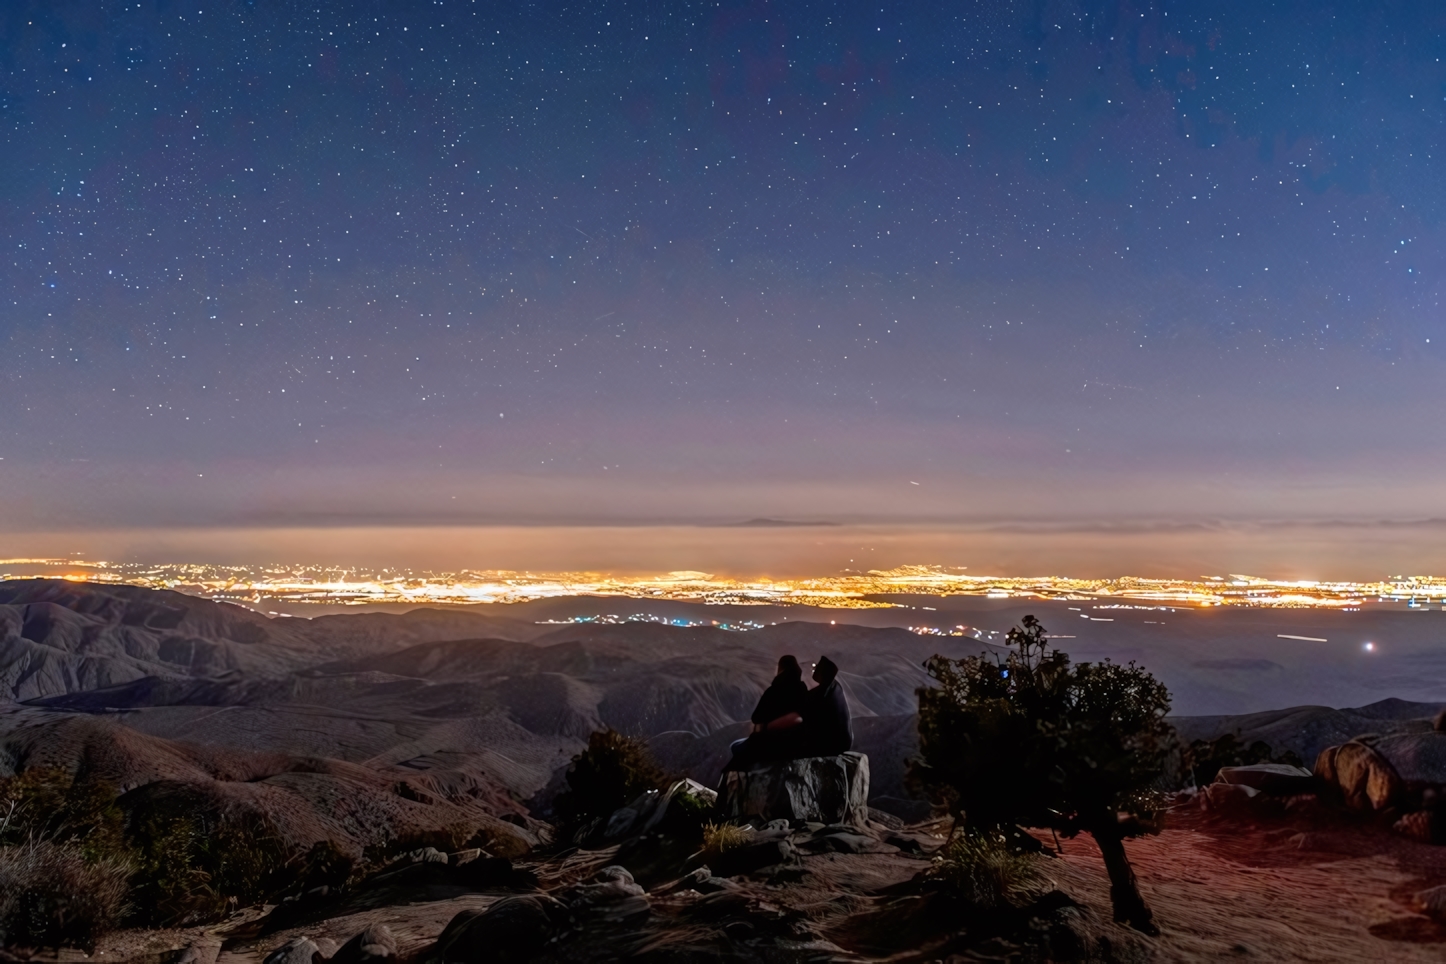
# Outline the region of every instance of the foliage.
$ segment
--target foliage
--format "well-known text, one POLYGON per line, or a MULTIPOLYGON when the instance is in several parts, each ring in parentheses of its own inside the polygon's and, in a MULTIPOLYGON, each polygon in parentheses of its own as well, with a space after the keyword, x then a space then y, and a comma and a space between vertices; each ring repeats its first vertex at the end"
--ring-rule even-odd
POLYGON ((566 778, 568 789, 556 797, 552 808, 565 826, 577 827, 595 818, 607 816, 648 790, 661 789, 670 781, 642 740, 625 736, 609 728, 591 733, 586 749, 574 757, 566 778))
POLYGON ((1277 756, 1273 755, 1271 747, 1264 741, 1257 740, 1246 746, 1233 734, 1228 733, 1213 741, 1195 740, 1183 752, 1184 769, 1192 776, 1194 785, 1201 787, 1213 781, 1222 767, 1247 766, 1262 763, 1278 763, 1305 766, 1300 757, 1292 751, 1288 750, 1277 756))
POLYGON ((32 839, 0 848, 0 946, 55 947, 64 945, 93 950, 96 938, 117 925, 126 910, 128 866, 115 858, 88 856, 80 843, 32 839))
POLYGON ((128 879, 133 855, 123 836, 123 817, 110 786, 101 781, 77 781, 65 770, 38 766, 0 781, 0 945, 55 946, 66 944, 91 948, 97 936, 117 925, 127 906, 128 879))
POLYGON ((0 781, 0 845, 12 845, 37 840, 60 844, 73 843, 89 858, 111 855, 124 848, 123 833, 124 819, 111 786, 100 780, 76 781, 65 769, 36 767, 0 781))
POLYGON ((930 876, 942 882, 951 890, 972 903, 987 908, 998 908, 1012 905, 1027 887, 1039 880, 1036 855, 1013 847, 1003 833, 996 831, 956 833, 933 858, 930 876))
POLYGON ((259 903, 274 895, 291 879, 287 848, 267 817, 246 811, 219 812, 184 793, 155 795, 133 810, 128 834, 136 850, 138 868, 132 883, 139 922, 153 926, 187 926, 218 919, 234 908, 259 903))
POLYGON ((705 855, 716 856, 737 849, 749 843, 752 837, 752 828, 728 823, 713 823, 709 822, 702 829, 702 850, 705 855))
POLYGON ((1085 830, 1097 839, 1111 874, 1117 918, 1153 932, 1150 914, 1138 892, 1120 840, 1153 829, 1164 799, 1156 788, 1175 746, 1172 728, 1164 721, 1169 708, 1169 691, 1141 667, 1104 662, 1071 664, 1068 654, 1051 647, 1044 627, 1030 615, 1006 637, 1012 651, 1003 660, 986 655, 955 660, 936 655, 924 664, 938 686, 919 689, 919 758, 910 764, 909 782, 953 813, 957 824, 975 833, 1006 831, 1015 826, 1049 827, 1070 836, 1085 830))

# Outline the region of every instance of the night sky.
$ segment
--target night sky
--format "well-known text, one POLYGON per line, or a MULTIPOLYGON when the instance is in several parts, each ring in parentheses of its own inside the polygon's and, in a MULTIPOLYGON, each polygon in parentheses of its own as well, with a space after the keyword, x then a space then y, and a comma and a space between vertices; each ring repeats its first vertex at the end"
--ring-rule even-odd
POLYGON ((764 516, 852 521, 996 519, 1414 519, 1446 514, 1446 64, 1446 9, 1436 3, 1081 2, 873 3, 563 3, 4 0, 0 15, 0 529, 484 522, 708 521, 764 516))

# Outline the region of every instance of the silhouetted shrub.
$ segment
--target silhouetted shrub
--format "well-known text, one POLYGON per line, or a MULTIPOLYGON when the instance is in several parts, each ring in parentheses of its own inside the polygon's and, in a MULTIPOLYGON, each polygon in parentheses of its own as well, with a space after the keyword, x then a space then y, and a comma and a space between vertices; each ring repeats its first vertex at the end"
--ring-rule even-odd
POLYGON ((97 937, 118 925, 126 907, 130 867, 116 859, 88 857, 79 844, 33 840, 0 848, 0 946, 54 947, 72 946, 92 951, 97 937))
POLYGON ((1220 769, 1226 767, 1245 766, 1263 763, 1280 763, 1298 766, 1305 766, 1300 757, 1292 751, 1288 750, 1277 756, 1266 742, 1258 740, 1246 747, 1235 734, 1227 733, 1212 741, 1195 740, 1182 752, 1184 767, 1193 779, 1194 785, 1202 787, 1214 781, 1220 769))
POLYGON ((591 733, 586 749, 574 757, 565 778, 569 789, 558 795, 553 805, 554 812, 566 827, 577 827, 595 818, 607 816, 648 790, 661 789, 669 779, 643 742, 609 729, 591 733))
POLYGON ((1008 633, 1007 644, 1015 649, 1003 660, 986 655, 955 660, 936 655, 924 664, 939 686, 919 689, 919 758, 910 764, 909 782, 952 813, 957 825, 972 833, 1008 832, 1019 826, 1050 827, 1067 836, 1088 831, 1099 845, 1109 872, 1116 919, 1153 934, 1152 915, 1140 895, 1122 843, 1124 838, 1153 831, 1163 799, 1156 787, 1173 752, 1173 730, 1164 720, 1169 708, 1169 691, 1143 669, 1106 662, 1071 665, 1068 655, 1050 647, 1044 627, 1031 615, 1008 633))

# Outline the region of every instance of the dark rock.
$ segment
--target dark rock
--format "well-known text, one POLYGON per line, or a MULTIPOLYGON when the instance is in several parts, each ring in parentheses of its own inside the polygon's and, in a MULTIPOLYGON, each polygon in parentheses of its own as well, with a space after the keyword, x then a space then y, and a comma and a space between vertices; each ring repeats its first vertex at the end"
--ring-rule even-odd
POLYGON ((862 827, 868 816, 869 764, 866 755, 851 752, 836 756, 807 758, 768 764, 749 771, 730 771, 725 774, 719 795, 718 808, 724 819, 737 822, 755 818, 766 820, 785 819, 794 822, 816 821, 831 824, 845 823, 862 827))
POLYGON ((677 823, 681 816, 678 812, 688 798, 710 808, 716 803, 717 795, 715 791, 689 778, 675 782, 665 791, 652 790, 641 795, 627 806, 616 810, 589 835, 597 842, 616 841, 632 836, 645 834, 666 823, 677 823))
POLYGON ((217 941, 207 941, 203 940, 194 942, 180 951, 174 959, 173 964, 215 964, 221 949, 221 943, 217 941))
POLYGON ((452 878, 460 885, 477 889, 490 889, 502 887, 519 887, 534 886, 536 881, 535 875, 515 868, 510 860, 500 857, 480 857, 452 867, 452 878))
POLYGON ((793 861, 796 850, 787 838, 757 840, 744 846, 729 850, 712 859, 716 876, 725 877, 754 873, 765 868, 793 861))
POLYGON ((1424 843, 1438 843, 1441 838, 1441 822, 1433 811, 1422 810, 1406 814, 1394 823, 1393 828, 1396 832, 1424 843))
POLYGON ((398 955, 397 942, 386 924, 373 924, 354 936, 343 945, 331 959, 334 964, 383 964, 383 962, 395 961, 398 955))
POLYGON ((274 951, 265 958, 263 964, 314 964, 323 957, 317 944, 305 937, 299 937, 293 939, 274 951))
POLYGON ((531 960, 552 940, 567 917, 566 908, 554 899, 539 895, 507 897, 481 912, 463 911, 454 917, 439 936, 427 958, 445 964, 473 964, 483 961, 507 964, 531 960))

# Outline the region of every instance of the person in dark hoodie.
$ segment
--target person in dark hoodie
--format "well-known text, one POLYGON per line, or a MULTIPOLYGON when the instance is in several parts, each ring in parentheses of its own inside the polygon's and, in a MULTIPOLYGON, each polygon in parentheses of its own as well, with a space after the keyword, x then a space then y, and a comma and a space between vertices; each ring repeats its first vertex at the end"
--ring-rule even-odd
POLYGON ((838 666, 824 655, 815 665, 812 676, 818 685, 808 692, 802 713, 803 721, 801 728, 800 743, 796 757, 831 756, 848 752, 852 746, 853 738, 850 713, 845 695, 837 680, 838 666))
POLYGON ((753 727, 749 737, 733 742, 730 747, 733 756, 725 770, 747 769, 752 764, 769 760, 787 758, 791 744, 797 743, 796 739, 786 739, 803 723, 802 713, 810 691, 802 678, 802 669, 794 655, 785 655, 779 659, 777 675, 762 695, 751 717, 753 727))

